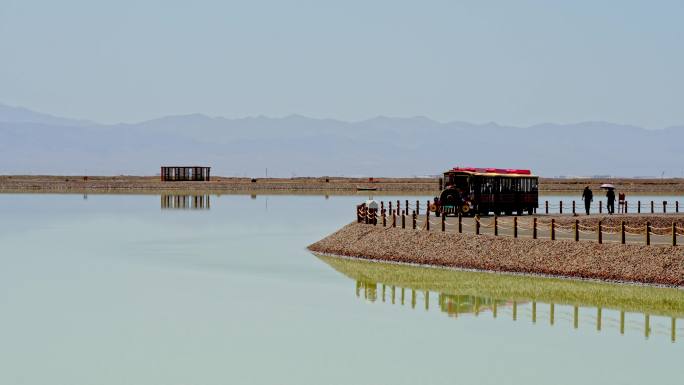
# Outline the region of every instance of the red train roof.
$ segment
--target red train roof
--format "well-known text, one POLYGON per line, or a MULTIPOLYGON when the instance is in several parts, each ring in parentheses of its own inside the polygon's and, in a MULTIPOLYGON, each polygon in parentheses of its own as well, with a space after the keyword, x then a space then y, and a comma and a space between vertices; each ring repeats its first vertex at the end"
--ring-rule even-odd
POLYGON ((527 169, 513 169, 491 168, 487 168, 465 167, 454 167, 453 169, 448 171, 461 172, 473 173, 492 174, 515 175, 532 175, 531 170, 527 169))

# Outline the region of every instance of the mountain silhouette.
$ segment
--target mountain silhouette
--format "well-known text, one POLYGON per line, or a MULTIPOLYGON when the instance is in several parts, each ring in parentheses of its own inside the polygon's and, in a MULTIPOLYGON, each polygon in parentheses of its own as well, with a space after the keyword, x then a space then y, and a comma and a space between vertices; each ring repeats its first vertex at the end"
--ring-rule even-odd
POLYGON ((572 124, 540 124, 528 127, 512 127, 492 123, 438 122, 425 117, 398 118, 380 117, 354 122, 291 115, 283 118, 255 117, 232 119, 195 114, 172 116, 131 124, 106 124, 56 117, 22 108, 0 105, 0 174, 155 175, 162 164, 210 165, 214 175, 237 176, 264 176, 266 167, 270 176, 414 176, 435 175, 456 165, 531 169, 541 176, 589 176, 596 175, 684 177, 684 126, 655 130, 606 122, 587 122, 572 124))

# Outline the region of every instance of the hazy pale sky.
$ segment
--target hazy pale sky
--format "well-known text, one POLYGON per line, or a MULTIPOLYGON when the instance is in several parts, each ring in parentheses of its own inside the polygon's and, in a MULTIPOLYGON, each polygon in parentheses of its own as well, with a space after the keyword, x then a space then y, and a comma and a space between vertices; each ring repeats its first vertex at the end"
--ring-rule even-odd
POLYGON ((405 1, 399 0, 279 1, 69 0, 0 0, 0 103, 18 105, 58 115, 106 122, 137 121, 166 115, 198 112, 229 117, 256 115, 282 116, 295 113, 309 116, 359 120, 378 115, 399 116, 423 115, 440 121, 457 120, 522 125, 546 122, 566 123, 590 120, 603 120, 655 128, 684 123, 684 1, 575 0, 571 1, 405 1))

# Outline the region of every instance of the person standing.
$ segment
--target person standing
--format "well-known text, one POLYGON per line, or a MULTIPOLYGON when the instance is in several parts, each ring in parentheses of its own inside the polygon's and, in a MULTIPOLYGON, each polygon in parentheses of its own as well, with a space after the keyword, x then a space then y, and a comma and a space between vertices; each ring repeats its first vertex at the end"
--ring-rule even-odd
POLYGON ((582 197, 585 203, 585 207, 586 215, 589 215, 590 213, 591 202, 593 201, 593 193, 589 186, 586 186, 583 192, 582 197))
POLYGON ((610 188, 608 188, 606 193, 607 201, 607 208, 608 212, 612 215, 614 213, 614 209, 615 195, 614 189, 610 188))

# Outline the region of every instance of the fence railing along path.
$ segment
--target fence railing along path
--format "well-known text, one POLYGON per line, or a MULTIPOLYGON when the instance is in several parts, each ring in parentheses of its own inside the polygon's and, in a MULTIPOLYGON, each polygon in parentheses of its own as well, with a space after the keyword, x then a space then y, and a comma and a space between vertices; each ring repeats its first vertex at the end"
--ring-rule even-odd
MULTIPOLYGON (((666 200, 662 201, 622 201, 615 200, 615 213, 632 213, 641 214, 649 213, 653 214, 666 213, 680 213, 680 201, 671 202, 666 200)), ((564 200, 554 201, 544 200, 535 211, 536 214, 580 214, 585 213, 585 203, 581 200, 564 200)), ((418 215, 425 211, 430 203, 429 201, 422 203, 418 200, 414 201, 410 200, 398 200, 386 202, 382 201, 380 209, 385 209, 389 212, 394 209, 398 214, 402 210, 408 210, 409 213, 415 210, 418 215)), ((590 203, 590 213, 608 213, 607 202, 605 205, 603 200, 596 199, 590 203)), ((684 213, 684 206, 682 210, 684 213)))
POLYGON ((516 238, 586 241, 601 243, 656 245, 665 245, 678 246, 679 238, 684 236, 684 227, 675 220, 668 226, 653 226, 649 221, 642 225, 632 225, 624 221, 617 225, 608 225, 599 220, 596 224, 588 225, 577 219, 572 223, 557 222, 555 218, 544 218, 544 216, 529 216, 519 217, 515 216, 469 217, 448 217, 425 210, 423 214, 419 214, 420 203, 416 202, 415 210, 405 201, 403 210, 400 201, 393 209, 391 202, 386 209, 383 201, 380 210, 370 209, 362 205, 356 206, 357 222, 386 227, 392 227, 425 231, 434 231, 464 233, 480 235, 506 236, 516 238))
MULTIPOLYGON (((635 201, 616 201, 614 207, 615 213, 632 213, 643 214, 648 213, 652 214, 667 213, 680 213, 680 205, 679 201, 670 202, 665 200, 663 201, 643 201, 639 200, 635 201)), ((574 214, 585 213, 585 204, 583 200, 575 201, 577 200, 567 201, 561 200, 557 202, 546 200, 540 203, 540 207, 536 209, 536 213, 553 214, 574 214)), ((608 213, 608 207, 603 200, 595 200, 590 203, 590 213, 608 213)))

